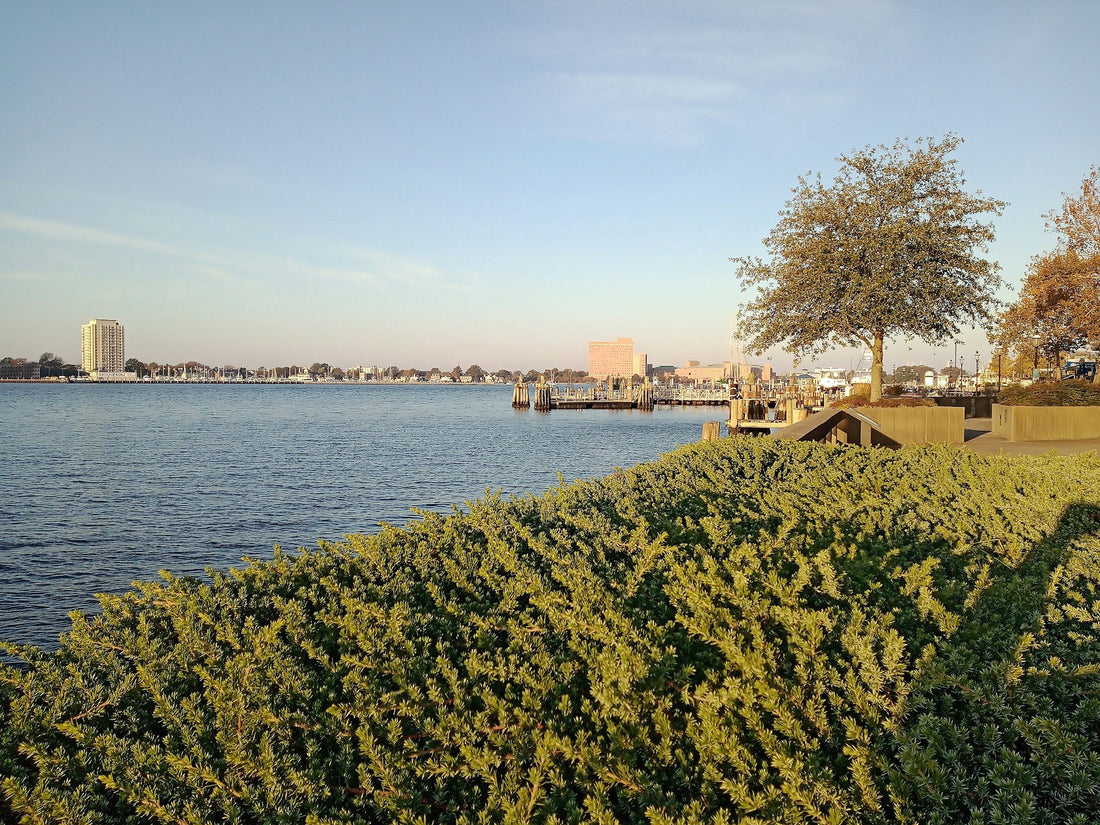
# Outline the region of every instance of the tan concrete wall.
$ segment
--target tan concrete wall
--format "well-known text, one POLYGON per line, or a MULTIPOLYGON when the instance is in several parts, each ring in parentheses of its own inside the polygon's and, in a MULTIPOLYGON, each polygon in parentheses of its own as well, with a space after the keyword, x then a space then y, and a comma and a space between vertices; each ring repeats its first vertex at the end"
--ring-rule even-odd
POLYGON ((859 412, 876 423, 883 434, 897 443, 902 444, 962 443, 965 439, 964 408, 936 407, 907 407, 885 408, 858 407, 859 412))
POLYGON ((992 432, 1010 441, 1074 440, 1100 438, 1100 407, 1045 407, 1009 406, 993 404, 992 432))

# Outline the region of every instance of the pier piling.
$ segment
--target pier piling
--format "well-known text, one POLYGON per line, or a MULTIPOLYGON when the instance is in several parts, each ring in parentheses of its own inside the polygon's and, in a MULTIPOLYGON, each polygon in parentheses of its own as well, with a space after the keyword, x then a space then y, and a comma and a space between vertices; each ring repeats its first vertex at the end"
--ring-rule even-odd
POLYGON ((530 403, 529 387, 527 383, 519 383, 517 382, 514 387, 512 406, 515 408, 529 409, 530 403))
POLYGON ((535 396, 534 409, 537 411, 547 411, 551 410, 551 390, 550 386, 545 380, 545 375, 540 377, 535 389, 535 396))

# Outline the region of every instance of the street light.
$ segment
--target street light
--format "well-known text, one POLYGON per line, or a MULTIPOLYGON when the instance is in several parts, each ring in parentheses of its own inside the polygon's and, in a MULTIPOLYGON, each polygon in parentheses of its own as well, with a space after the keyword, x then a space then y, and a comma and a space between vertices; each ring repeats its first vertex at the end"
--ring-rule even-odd
POLYGON ((1034 351, 1033 374, 1032 378, 1033 382, 1038 382, 1040 376, 1038 363, 1039 346, 1041 341, 1040 337, 1037 335, 1032 337, 1032 341, 1034 346, 1034 351))
POLYGON ((955 376, 956 389, 961 383, 961 371, 960 362, 958 356, 958 345, 964 342, 955 339, 954 344, 954 350, 952 366, 957 372, 955 376))
POLYGON ((974 381, 975 385, 975 395, 977 395, 979 391, 979 375, 980 355, 977 350, 975 353, 975 377, 974 381))

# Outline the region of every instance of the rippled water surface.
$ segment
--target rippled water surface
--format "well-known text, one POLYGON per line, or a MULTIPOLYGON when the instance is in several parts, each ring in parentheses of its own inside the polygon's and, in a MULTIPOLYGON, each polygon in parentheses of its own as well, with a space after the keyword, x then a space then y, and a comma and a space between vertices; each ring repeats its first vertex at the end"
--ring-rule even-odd
POLYGON ((413 507, 449 512, 451 505, 482 497, 487 489, 513 495, 542 492, 557 483, 559 472, 568 480, 596 476, 654 458, 680 444, 698 441, 704 421, 724 418, 724 408, 663 408, 651 413, 594 410, 539 413, 511 409, 511 387, 339 385, 118 385, 0 384, 0 640, 54 647, 72 609, 95 610, 94 593, 126 591, 132 581, 154 579, 160 569, 182 575, 237 566, 243 557, 267 558, 275 545, 299 547, 410 520, 413 507))

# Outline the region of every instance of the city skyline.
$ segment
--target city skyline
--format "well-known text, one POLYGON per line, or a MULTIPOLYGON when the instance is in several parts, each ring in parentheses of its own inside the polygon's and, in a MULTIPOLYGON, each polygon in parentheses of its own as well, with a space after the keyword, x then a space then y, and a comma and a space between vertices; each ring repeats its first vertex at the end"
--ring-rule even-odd
MULTIPOLYGON (((849 2, 632 4, 626 3, 441 4, 193 7, 179 10, 70 3, 10 5, 0 12, 0 101, 6 114, 0 144, 0 286, 11 299, 0 302, 0 355, 80 357, 74 329, 95 316, 126 322, 128 351, 143 360, 258 364, 315 362, 433 366, 456 360, 492 371, 554 365, 583 369, 587 342, 631 335, 655 365, 730 359, 730 317, 745 299, 729 257, 756 255, 801 173, 834 174, 838 155, 860 147, 955 132, 966 141, 956 156, 968 186, 1009 202, 988 257, 1000 262, 1010 300, 1032 257, 1056 245, 1042 220, 1099 160, 1100 114, 1087 105, 1100 64, 1092 43, 1100 8, 1080 1, 906 4, 891 0, 849 2)), ((949 364, 954 344, 889 343, 886 364, 949 364)), ((989 354, 984 332, 963 331, 958 352, 989 354)), ((817 365, 848 367, 862 355, 858 347, 813 359, 817 365)), ((775 350, 761 359, 787 370, 792 356, 775 350)))

